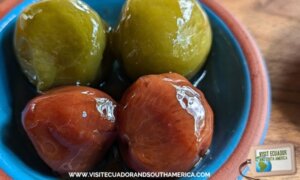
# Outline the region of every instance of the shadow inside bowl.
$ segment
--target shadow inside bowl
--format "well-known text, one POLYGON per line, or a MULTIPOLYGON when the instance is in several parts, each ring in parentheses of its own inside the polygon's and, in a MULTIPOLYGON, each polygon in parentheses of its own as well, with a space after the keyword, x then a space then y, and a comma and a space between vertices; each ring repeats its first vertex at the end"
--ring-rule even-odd
POLYGON ((3 36, 2 47, 3 47, 2 51, 5 58, 5 66, 7 74, 6 75, 8 82, 9 89, 11 94, 12 104, 11 103, 12 112, 11 119, 2 132, 1 131, 4 144, 19 158, 27 165, 43 174, 51 175, 51 170, 39 157, 26 134, 22 126, 21 117, 21 113, 28 102, 37 95, 37 94, 33 86, 29 83, 27 79, 22 72, 16 58, 14 54, 13 45, 13 31, 14 27, 11 23, 7 28, 3 36))

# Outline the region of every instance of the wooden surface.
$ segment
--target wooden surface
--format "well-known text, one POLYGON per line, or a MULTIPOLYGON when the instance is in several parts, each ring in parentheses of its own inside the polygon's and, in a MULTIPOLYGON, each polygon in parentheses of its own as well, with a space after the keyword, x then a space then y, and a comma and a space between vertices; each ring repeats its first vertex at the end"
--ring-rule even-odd
POLYGON ((239 1, 233 0, 217 0, 241 22, 246 26, 255 39, 263 54, 268 68, 271 81, 272 91, 272 111, 269 129, 266 137, 265 144, 287 143, 293 143, 296 148, 296 160, 298 171, 295 175, 267 178, 261 178, 262 180, 267 179, 278 179, 296 180, 300 179, 300 0, 243 0, 239 1))

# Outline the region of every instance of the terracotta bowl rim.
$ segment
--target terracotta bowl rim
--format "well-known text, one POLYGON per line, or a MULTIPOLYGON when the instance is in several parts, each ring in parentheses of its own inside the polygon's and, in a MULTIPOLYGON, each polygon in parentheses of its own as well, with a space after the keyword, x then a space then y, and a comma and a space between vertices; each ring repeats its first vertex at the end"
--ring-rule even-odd
POLYGON ((247 159, 251 146, 262 144, 265 138, 267 131, 270 118, 271 106, 271 91, 268 73, 265 63, 257 45, 252 37, 243 25, 228 11, 217 2, 214 0, 200 0, 206 7, 214 12, 229 28, 240 45, 247 61, 251 80, 251 102, 250 111, 246 127, 242 137, 238 145, 230 157, 212 177, 211 179, 221 179, 225 177, 228 179, 236 179, 239 175, 239 165, 247 159))

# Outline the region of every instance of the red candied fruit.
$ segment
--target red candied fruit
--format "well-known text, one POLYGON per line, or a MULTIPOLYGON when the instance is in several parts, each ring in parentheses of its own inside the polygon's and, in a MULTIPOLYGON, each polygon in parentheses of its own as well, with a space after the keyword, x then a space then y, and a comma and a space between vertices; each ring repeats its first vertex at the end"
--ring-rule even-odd
POLYGON ((123 158, 127 165, 136 171, 165 172, 178 172, 189 171, 207 151, 211 143, 213 132, 213 113, 202 92, 198 89, 192 86, 190 82, 182 76, 174 73, 169 73, 160 75, 150 75, 139 78, 126 92, 121 99, 117 112, 117 116, 118 120, 117 124, 120 142, 120 150, 123 158))
POLYGON ((55 171, 61 174, 72 171, 85 171, 89 170, 99 161, 100 161, 113 142, 116 136, 115 117, 114 110, 116 106, 116 102, 108 95, 98 90, 86 87, 69 86, 52 90, 43 95, 37 97, 30 101, 24 110, 22 116, 23 125, 25 130, 41 158, 55 171))

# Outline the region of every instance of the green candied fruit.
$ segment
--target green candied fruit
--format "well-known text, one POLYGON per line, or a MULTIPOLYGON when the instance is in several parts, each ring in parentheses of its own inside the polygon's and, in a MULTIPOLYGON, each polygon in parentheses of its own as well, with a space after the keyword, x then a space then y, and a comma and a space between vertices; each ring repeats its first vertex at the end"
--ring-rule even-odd
POLYGON ((103 55, 106 44, 106 38, 105 25, 97 13, 84 3, 78 0, 44 0, 31 5, 23 11, 19 17, 16 25, 14 42, 15 50, 18 60, 24 72, 30 81, 37 86, 37 91, 43 91, 56 86, 73 84, 82 85, 89 85, 99 80, 103 70, 102 63, 103 55))
POLYGON ((206 14, 201 8, 200 4, 193 0, 127 0, 126 4, 124 5, 121 20, 115 32, 113 44, 116 50, 115 53, 121 61, 127 75, 133 79, 146 74, 158 74, 168 72, 176 72, 189 78, 193 76, 204 64, 211 47, 212 41, 212 33, 209 21, 206 14))

